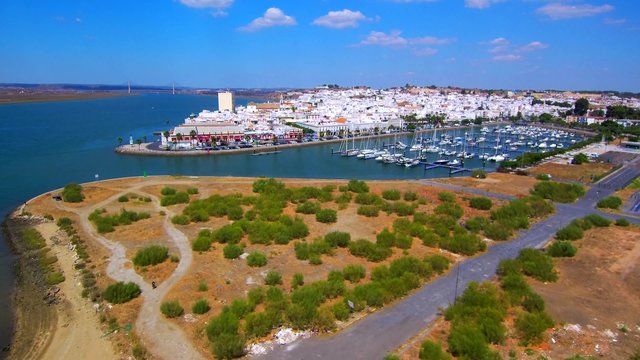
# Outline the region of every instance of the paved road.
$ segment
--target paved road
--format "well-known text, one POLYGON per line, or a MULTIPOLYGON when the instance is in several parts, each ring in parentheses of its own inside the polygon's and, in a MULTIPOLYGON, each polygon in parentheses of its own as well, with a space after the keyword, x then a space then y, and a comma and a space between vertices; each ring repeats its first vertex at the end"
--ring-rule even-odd
MULTIPOLYGON (((589 190, 586 195, 574 204, 558 204, 556 214, 520 233, 516 240, 492 246, 485 254, 464 261, 446 275, 426 285, 417 292, 393 305, 370 315, 332 337, 313 337, 280 347, 263 356, 258 356, 259 359, 381 359, 388 353, 410 340, 413 336, 426 328, 438 315, 440 309, 445 308, 453 301, 456 295, 462 293, 470 281, 485 281, 494 276, 499 262, 503 259, 516 257, 523 247, 540 248, 554 235, 556 231, 574 219, 596 212, 611 219, 621 217, 593 210, 598 199, 610 195, 616 187, 629 182, 639 174, 640 159, 632 164, 629 172, 625 167, 605 179, 603 186, 596 186, 589 190), (456 278, 459 273, 458 285, 456 290, 456 278)), ((426 184, 488 196, 504 198, 506 196, 475 189, 461 188, 427 181, 426 184)), ((626 217, 630 222, 640 224, 640 218, 626 217)))

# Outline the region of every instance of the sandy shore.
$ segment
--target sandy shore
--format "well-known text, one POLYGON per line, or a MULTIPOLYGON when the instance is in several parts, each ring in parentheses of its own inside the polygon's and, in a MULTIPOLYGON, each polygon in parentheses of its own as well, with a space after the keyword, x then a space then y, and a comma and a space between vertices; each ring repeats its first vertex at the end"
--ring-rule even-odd
POLYGON ((55 223, 39 218, 20 216, 20 209, 5 219, 4 227, 14 250, 18 255, 16 287, 14 295, 15 321, 15 331, 10 350, 9 359, 117 359, 110 341, 102 337, 96 312, 89 301, 81 297, 82 286, 79 275, 73 267, 75 255, 65 234, 60 231, 55 223), (47 286, 43 280, 44 275, 21 243, 21 230, 32 226, 42 234, 51 250, 50 254, 58 258, 58 264, 66 279, 58 285, 57 303, 49 304, 43 299, 46 294, 51 292, 52 287, 47 286))
POLYGON ((9 91, 0 92, 0 104, 15 104, 26 103, 49 102, 63 101, 82 100, 88 100, 126 96, 130 95, 125 93, 105 92, 34 92, 18 93, 14 91, 8 92, 9 91))

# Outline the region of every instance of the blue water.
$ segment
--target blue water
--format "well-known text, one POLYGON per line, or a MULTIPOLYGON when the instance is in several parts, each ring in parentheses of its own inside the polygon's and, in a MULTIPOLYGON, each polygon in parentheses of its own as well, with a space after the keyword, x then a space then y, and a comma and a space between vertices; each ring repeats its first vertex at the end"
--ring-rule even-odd
MULTIPOLYGON (((330 155, 332 148, 338 150, 339 143, 287 149, 278 154, 261 156, 242 154, 202 157, 150 157, 119 155, 112 152, 120 136, 127 142, 131 134, 136 139, 145 136, 151 141, 153 131, 162 131, 179 124, 192 112, 217 108, 217 98, 209 96, 179 95, 159 95, 153 94, 85 101, 73 101, 30 104, 0 105, 0 213, 2 217, 18 205, 30 198, 69 183, 93 181, 96 174, 102 179, 141 175, 145 172, 150 175, 177 175, 260 176, 315 178, 406 179, 448 176, 448 171, 443 169, 424 171, 422 167, 408 168, 392 165, 384 165, 373 160, 362 160, 330 155)), ((0 239, 0 346, 10 342, 12 327, 10 293, 13 282, 12 257, 4 239, 0 239)), ((481 167, 477 159, 466 162, 468 167, 481 167)), ((242 99, 237 102, 242 105, 248 101, 242 99)), ((409 145, 411 139, 402 139, 409 145)), ((430 160, 440 157, 432 154, 430 160)), ((393 137, 381 141, 393 141, 393 137)), ((462 135, 463 129, 455 134, 462 135)))

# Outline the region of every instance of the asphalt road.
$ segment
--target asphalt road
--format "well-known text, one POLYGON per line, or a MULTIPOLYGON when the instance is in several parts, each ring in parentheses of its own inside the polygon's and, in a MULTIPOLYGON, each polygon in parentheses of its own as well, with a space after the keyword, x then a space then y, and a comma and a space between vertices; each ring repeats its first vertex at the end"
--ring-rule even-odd
MULTIPOLYGON (((522 248, 540 248, 554 235, 556 231, 574 219, 593 213, 597 213, 610 219, 621 217, 597 211, 593 209, 598 200, 609 195, 617 188, 627 184, 640 173, 640 159, 637 159, 601 181, 600 186, 592 187, 585 196, 573 204, 556 204, 556 213, 545 220, 535 224, 530 229, 521 232, 515 240, 495 245, 482 255, 464 261, 446 275, 429 283, 413 294, 368 316, 335 335, 326 337, 316 336, 279 347, 265 355, 254 357, 260 359, 381 359, 424 329, 454 300, 455 296, 462 293, 470 281, 486 281, 494 276, 499 262, 503 259, 516 257, 522 248)), ((482 195, 509 199, 505 195, 495 194, 480 190, 464 188, 425 181, 425 184, 482 195)), ((625 217, 632 223, 640 224, 640 219, 635 217, 625 217)))

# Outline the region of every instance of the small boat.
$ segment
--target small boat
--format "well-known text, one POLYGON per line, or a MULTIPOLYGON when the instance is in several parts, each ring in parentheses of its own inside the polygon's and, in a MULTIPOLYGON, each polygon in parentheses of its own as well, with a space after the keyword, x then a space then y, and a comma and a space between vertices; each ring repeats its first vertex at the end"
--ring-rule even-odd
POLYGON ((434 161, 434 164, 443 165, 450 163, 448 159, 439 159, 434 161))
POLYGON ((461 164, 460 160, 454 159, 447 164, 449 165, 456 166, 461 164))

